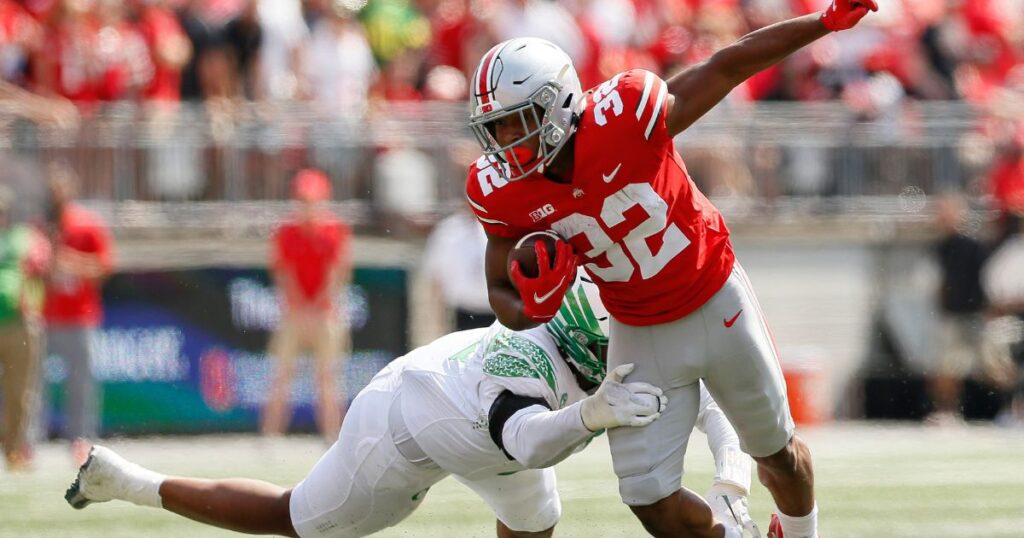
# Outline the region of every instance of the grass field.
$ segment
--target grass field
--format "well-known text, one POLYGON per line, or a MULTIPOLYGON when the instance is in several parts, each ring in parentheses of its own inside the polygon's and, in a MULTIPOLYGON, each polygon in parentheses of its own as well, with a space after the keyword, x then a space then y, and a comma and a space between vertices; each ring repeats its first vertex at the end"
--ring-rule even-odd
MULTIPOLYGON (((804 431, 815 455, 817 488, 823 532, 827 537, 1024 537, 1024 431, 977 426, 948 429, 933 429, 907 425, 891 426, 850 423, 804 431)), ((161 511, 120 503, 107 503, 76 512, 64 503, 62 495, 75 474, 64 445, 51 444, 41 447, 35 471, 25 474, 0 473, 0 537, 50 537, 101 538, 166 536, 195 538, 229 536, 235 534, 202 526, 161 511)), ((214 477, 247 476, 287 485, 299 481, 326 447, 311 436, 268 442, 249 436, 208 436, 190 438, 156 438, 105 442, 127 457, 164 473, 214 477)), ((584 452, 571 458, 557 468, 564 507, 556 537, 643 537, 642 530, 619 500, 606 442, 603 437, 584 452)), ((493 519, 485 505, 454 480, 447 480, 432 489, 420 510, 399 526, 379 536, 424 538, 493 536, 493 519)), ((695 432, 688 454, 686 485, 702 493, 710 483, 713 467, 703 436, 695 432)), ((751 499, 752 511, 764 531, 772 505, 765 489, 756 484, 751 499)))

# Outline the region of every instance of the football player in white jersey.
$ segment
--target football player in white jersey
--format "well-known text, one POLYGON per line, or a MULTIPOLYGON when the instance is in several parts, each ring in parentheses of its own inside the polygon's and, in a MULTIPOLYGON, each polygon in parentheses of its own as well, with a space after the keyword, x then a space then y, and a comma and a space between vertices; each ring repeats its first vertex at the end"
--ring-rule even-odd
MULTIPOLYGON (((480 495, 496 513, 498 537, 550 536, 562 512, 553 467, 604 430, 619 427, 642 427, 657 419, 666 403, 660 389, 648 384, 623 382, 632 365, 623 365, 605 375, 604 358, 608 317, 592 283, 578 276, 557 316, 549 324, 517 333, 496 324, 489 328, 451 333, 390 363, 355 397, 338 438, 305 479, 291 490, 249 479, 211 480, 166 476, 129 462, 105 447, 96 446, 64 498, 75 508, 114 499, 161 508, 203 523, 246 533, 312 537, 352 537, 368 535, 399 523, 418 507, 430 487, 450 474, 480 495)), ((745 505, 750 483, 751 459, 740 451, 736 433, 704 390, 698 423, 707 434, 716 463, 715 482, 707 498, 730 536, 742 536, 744 529, 759 537, 745 505)))

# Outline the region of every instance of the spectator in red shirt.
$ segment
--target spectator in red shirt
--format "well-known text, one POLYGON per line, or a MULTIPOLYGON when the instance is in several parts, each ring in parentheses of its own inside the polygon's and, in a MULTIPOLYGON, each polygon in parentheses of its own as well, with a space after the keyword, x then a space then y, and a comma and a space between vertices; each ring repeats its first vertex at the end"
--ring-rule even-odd
POLYGON ((1024 121, 1020 121, 1012 138, 1001 144, 997 143, 999 148, 990 171, 988 187, 995 208, 999 214, 996 235, 996 245, 1001 244, 1004 240, 1017 233, 1024 210, 1024 121))
POLYGON ((13 0, 0 0, 0 79, 18 84, 23 84, 27 60, 32 51, 36 50, 42 45, 43 27, 18 3, 13 0))
POLYGON ((1019 213, 1024 213, 1024 122, 1022 122, 1017 135, 997 157, 991 173, 991 188, 997 209, 1004 213, 1014 212, 1019 213))
POLYGON ((166 0, 134 0, 136 8, 138 29, 146 43, 154 69, 153 77, 142 93, 147 100, 180 101, 181 71, 191 58, 192 46, 174 12, 166 6, 166 0))
POLYGON ((281 435, 286 429, 289 419, 287 401, 298 355, 308 350, 315 360, 318 397, 318 424, 323 438, 332 443, 338 435, 342 418, 336 381, 339 356, 349 352, 349 329, 340 292, 350 280, 351 270, 349 247, 351 233, 349 227, 325 209, 322 204, 332 196, 328 178, 318 170, 301 170, 293 181, 293 194, 299 205, 298 213, 278 227, 273 238, 270 268, 279 293, 281 308, 281 321, 270 342, 270 354, 276 360, 275 371, 263 416, 261 432, 269 436, 281 435))
POLYGON ((89 12, 89 5, 81 2, 63 0, 55 4, 45 27, 44 45, 36 51, 31 71, 36 90, 45 95, 59 95, 79 104, 97 102, 100 98, 100 62, 98 56, 99 27, 89 12))
POLYGON ((91 345, 97 327, 103 318, 100 291, 104 279, 111 273, 114 264, 112 240, 106 225, 99 216, 74 202, 76 191, 76 180, 73 172, 67 168, 55 166, 49 170, 51 240, 54 251, 54 260, 47 280, 44 310, 48 353, 62 359, 66 368, 64 437, 72 441, 72 455, 80 463, 84 462, 92 440, 98 436, 100 425, 100 391, 94 376, 94 362, 91 345))
POLYGON ((99 63, 99 83, 100 99, 104 101, 113 101, 138 98, 143 96, 143 92, 152 82, 155 70, 146 40, 135 23, 129 20, 124 0, 97 0, 95 17, 99 26, 96 55, 99 63))

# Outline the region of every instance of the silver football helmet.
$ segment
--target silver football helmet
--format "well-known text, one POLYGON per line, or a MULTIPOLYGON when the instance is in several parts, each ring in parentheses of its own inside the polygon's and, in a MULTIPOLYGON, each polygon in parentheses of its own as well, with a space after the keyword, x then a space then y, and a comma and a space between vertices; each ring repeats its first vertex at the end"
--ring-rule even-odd
POLYGON ((601 384, 606 374, 606 354, 610 324, 609 314, 600 298, 598 288, 581 269, 566 294, 559 310, 555 317, 544 325, 548 332, 554 337, 569 363, 586 379, 595 384, 601 384))
POLYGON ((536 171, 542 171, 557 155, 575 130, 583 93, 579 79, 570 57, 554 44, 540 38, 515 38, 496 45, 484 55, 471 81, 470 102, 470 126, 488 159, 500 175, 508 180, 520 179, 536 171), (495 122, 500 120, 521 122, 525 135, 512 142, 502 146, 495 137, 495 122), (523 144, 534 137, 539 137, 539 148, 536 155, 524 150, 523 144))

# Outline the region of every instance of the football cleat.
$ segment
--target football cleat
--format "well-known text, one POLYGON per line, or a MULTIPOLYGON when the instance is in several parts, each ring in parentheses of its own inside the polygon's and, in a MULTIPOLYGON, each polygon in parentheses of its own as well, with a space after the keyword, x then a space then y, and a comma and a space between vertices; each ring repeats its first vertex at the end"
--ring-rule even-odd
POLYGON ((65 493, 65 499, 74 509, 81 509, 93 503, 104 502, 114 499, 124 499, 132 484, 129 468, 137 466, 104 447, 94 444, 84 464, 79 469, 77 477, 65 493))
POLYGON ((718 486, 712 486, 705 496, 716 519, 722 522, 726 527, 735 531, 738 535, 753 538, 761 538, 760 530, 755 523, 749 513, 747 497, 736 493, 733 488, 722 488, 718 486))
POLYGON ((783 538, 783 533, 782 529, 781 522, 777 514, 773 513, 771 517, 767 535, 767 538, 783 538))

